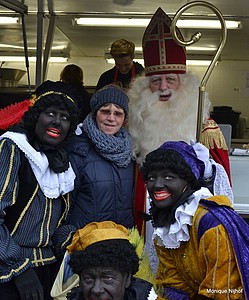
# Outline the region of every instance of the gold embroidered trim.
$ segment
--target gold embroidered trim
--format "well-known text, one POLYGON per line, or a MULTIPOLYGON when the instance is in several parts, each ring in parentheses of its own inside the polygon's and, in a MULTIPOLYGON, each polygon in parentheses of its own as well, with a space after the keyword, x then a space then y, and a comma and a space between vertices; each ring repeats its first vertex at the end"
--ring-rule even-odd
MULTIPOLYGON (((37 249, 33 248, 33 253, 34 261, 32 261, 33 264, 35 260, 36 262, 37 260, 36 250, 37 249)), ((36 265, 37 267, 37 264, 36 265)))
POLYGON ((5 139, 1 141, 0 148, 0 153, 2 150, 2 148, 4 144, 6 141, 5 139))
POLYGON ((195 214, 198 216, 194 217, 193 222, 193 223, 195 227, 194 229, 197 235, 200 221, 205 214, 207 213, 207 208, 206 210, 203 206, 202 208, 204 209, 200 211, 202 212, 195 214))
POLYGON ((11 234, 13 236, 22 220, 26 212, 29 208, 38 190, 39 186, 40 185, 37 185, 35 190, 32 196, 25 207, 20 215, 20 216, 17 221, 15 226, 12 231, 11 234))
MULTIPOLYGON (((228 271, 227 269, 228 279, 227 277, 228 281, 227 283, 228 289, 228 291, 230 290, 231 274, 231 252, 229 238, 226 232, 226 238, 228 253, 228 271)), ((230 293, 227 293, 227 299, 230 299, 229 294, 230 293)))
POLYGON ((12 199, 12 203, 15 204, 16 203, 17 195, 17 182, 16 182, 14 187, 12 199))
POLYGON ((49 262, 54 260, 56 259, 54 255, 52 257, 44 258, 42 256, 42 249, 40 248, 33 248, 33 255, 34 259, 35 260, 31 261, 31 263, 36 266, 40 266, 38 265, 40 264, 44 265, 46 263, 44 262, 49 262), (39 251, 39 260, 38 258, 37 251, 39 251))
POLYGON ((201 139, 201 143, 205 145, 207 148, 212 149, 215 147, 214 142, 219 149, 228 150, 226 142, 223 134, 220 128, 214 120, 208 120, 204 126, 204 127, 202 130, 201 139))
POLYGON ((50 199, 48 199, 48 208, 49 206, 48 213, 48 217, 46 229, 47 231, 47 239, 45 245, 48 245, 49 241, 50 233, 50 229, 49 231, 51 221, 52 211, 52 205, 53 201, 50 199))
POLYGON ((48 203, 47 196, 45 199, 46 203, 44 212, 44 216, 42 222, 40 230, 40 240, 38 245, 36 246, 39 247, 42 245, 43 238, 43 234, 44 230, 43 231, 45 224, 44 226, 46 219, 47 211, 48 203))
POLYGON ((27 258, 23 264, 16 269, 12 269, 10 273, 7 275, 0 276, 1 281, 2 279, 6 279, 11 277, 13 273, 17 273, 18 272, 22 269, 29 263, 29 259, 27 258))
POLYGON ((44 264, 44 260, 42 255, 42 251, 41 248, 38 249, 39 253, 39 258, 40 256, 39 262, 40 260, 43 266, 44 264))
POLYGON ((208 261, 205 250, 205 236, 204 234, 202 239, 201 237, 201 241, 203 252, 203 257, 204 257, 207 268, 205 269, 207 269, 206 273, 210 272, 209 271, 209 266, 208 261))
POLYGON ((0 203, 2 200, 2 198, 9 184, 10 179, 13 167, 13 163, 15 154, 15 147, 13 144, 11 147, 11 155, 9 164, 10 164, 8 171, 8 173, 2 190, 0 196, 0 203))
POLYGON ((70 240, 72 236, 73 232, 71 232, 66 239, 61 245, 61 249, 63 249, 64 248, 67 243, 68 245, 68 243, 70 240))
POLYGON ((62 199, 63 199, 65 205, 65 209, 61 217, 58 222, 57 227, 59 227, 61 225, 62 221, 63 220, 64 220, 68 213, 70 205, 70 193, 68 193, 67 192, 66 197, 62 195, 62 199))
POLYGON ((216 234, 216 262, 214 266, 213 277, 213 283, 212 285, 215 290, 216 275, 217 267, 218 267, 219 255, 219 242, 218 229, 217 227, 215 228, 216 234))
POLYGON ((56 257, 54 256, 51 257, 37 260, 38 259, 36 259, 32 261, 32 264, 35 264, 37 267, 39 263, 43 263, 44 264, 46 262, 52 261, 56 259, 56 257))
POLYGON ((41 99, 43 97, 53 94, 59 95, 63 95, 69 100, 73 103, 75 103, 73 99, 71 97, 64 93, 55 91, 48 91, 40 95, 36 98, 36 97, 31 100, 34 102, 34 103, 41 99))

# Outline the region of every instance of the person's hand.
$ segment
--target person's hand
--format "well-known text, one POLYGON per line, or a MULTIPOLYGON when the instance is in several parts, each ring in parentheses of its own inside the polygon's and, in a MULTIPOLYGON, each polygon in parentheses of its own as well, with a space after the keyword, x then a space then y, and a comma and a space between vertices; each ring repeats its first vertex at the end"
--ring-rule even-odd
POLYGON ((190 143, 194 150, 196 154, 198 159, 204 162, 205 168, 203 176, 203 179, 206 179, 211 177, 212 175, 212 164, 210 160, 209 153, 209 149, 202 144, 191 139, 190 142, 190 143))
POLYGON ((38 277, 35 271, 31 268, 30 268, 25 271, 16 277, 14 277, 14 282, 19 292, 21 300, 44 300, 44 295, 42 286, 38 277))

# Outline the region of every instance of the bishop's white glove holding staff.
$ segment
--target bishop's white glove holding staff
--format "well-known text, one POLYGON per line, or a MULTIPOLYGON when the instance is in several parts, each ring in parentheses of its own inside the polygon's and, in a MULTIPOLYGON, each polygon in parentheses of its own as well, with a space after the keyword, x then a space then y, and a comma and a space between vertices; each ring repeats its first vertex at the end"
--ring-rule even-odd
POLYGON ((197 156, 197 158, 204 162, 205 168, 204 172, 203 179, 206 179, 211 177, 213 172, 212 169, 212 165, 209 154, 209 149, 207 148, 202 144, 198 142, 195 142, 195 140, 191 139, 190 142, 197 156))

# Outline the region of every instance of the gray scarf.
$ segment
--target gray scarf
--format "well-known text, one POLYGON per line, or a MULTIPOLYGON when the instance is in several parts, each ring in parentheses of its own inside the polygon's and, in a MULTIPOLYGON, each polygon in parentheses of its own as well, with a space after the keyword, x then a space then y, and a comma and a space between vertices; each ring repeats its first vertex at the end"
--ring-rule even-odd
POLYGON ((113 135, 108 135, 98 129, 92 113, 90 113, 85 119, 83 123, 83 130, 91 140, 95 146, 98 153, 105 158, 115 164, 119 167, 127 167, 131 161, 132 153, 132 145, 131 138, 128 132, 125 128, 121 128, 117 134, 113 135))

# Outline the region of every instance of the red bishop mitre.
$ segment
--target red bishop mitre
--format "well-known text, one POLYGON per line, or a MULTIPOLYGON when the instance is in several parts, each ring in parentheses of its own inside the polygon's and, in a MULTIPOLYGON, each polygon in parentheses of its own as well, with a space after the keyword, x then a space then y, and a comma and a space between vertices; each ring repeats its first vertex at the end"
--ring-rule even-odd
MULTIPOLYGON (((170 32, 170 28, 172 21, 161 8, 158 8, 151 20, 144 33, 143 40, 142 39, 144 61, 145 65, 145 72, 146 76, 165 74, 169 73, 184 74, 186 73, 186 55, 185 48, 177 44, 173 39, 170 32)), ((182 36, 178 28, 176 30, 177 34, 181 40, 183 40, 182 36)))

